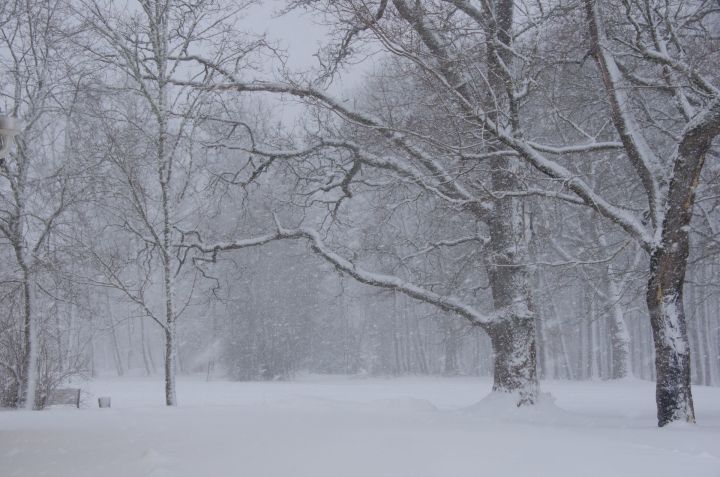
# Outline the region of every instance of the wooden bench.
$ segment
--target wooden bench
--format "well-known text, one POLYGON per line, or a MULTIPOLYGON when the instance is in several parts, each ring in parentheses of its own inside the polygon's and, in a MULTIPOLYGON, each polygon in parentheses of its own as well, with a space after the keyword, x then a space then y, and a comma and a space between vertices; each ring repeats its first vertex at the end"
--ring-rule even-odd
POLYGON ((62 389, 56 389, 51 391, 45 399, 45 406, 60 405, 73 405, 80 409, 80 400, 81 388, 64 388, 62 389))

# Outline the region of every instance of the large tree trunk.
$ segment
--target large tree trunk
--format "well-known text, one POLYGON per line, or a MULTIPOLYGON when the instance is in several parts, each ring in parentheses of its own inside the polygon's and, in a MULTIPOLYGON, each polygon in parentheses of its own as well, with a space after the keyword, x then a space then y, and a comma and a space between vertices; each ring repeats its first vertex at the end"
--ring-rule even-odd
MULTIPOLYGON (((491 220, 491 247, 493 251, 488 268, 495 310, 504 310, 508 313, 501 319, 486 328, 493 346, 494 356, 494 391, 519 394, 518 405, 534 404, 538 394, 538 386, 536 366, 536 341, 535 318, 528 285, 528 275, 525 263, 526 239, 518 228, 519 224, 513 220, 517 215, 511 215, 511 221, 506 217, 491 220)), ((506 204, 496 204, 496 207, 516 207, 520 205, 513 199, 509 199, 506 204)))
MULTIPOLYGON (((509 196, 495 199, 493 211, 487 218, 490 235, 491 255, 488 259, 488 271, 495 309, 504 312, 505 316, 499 322, 485 328, 495 347, 495 369, 498 374, 496 392, 520 392, 519 404, 533 404, 538 392, 536 369, 534 316, 531 304, 526 266, 528 255, 527 239, 524 228, 522 201, 509 196)), ((515 131, 520 131, 515 101, 510 100, 514 95, 514 85, 509 73, 513 65, 512 42, 513 18, 515 7, 513 0, 501 0, 492 5, 493 17, 487 26, 487 56, 489 93, 482 99, 469 89, 465 80, 430 30, 425 25, 419 2, 414 9, 411 2, 396 0, 392 2, 400 15, 413 27, 429 50, 436 55, 439 70, 461 95, 468 101, 486 101, 483 110, 491 111, 488 117, 505 128, 506 116, 515 131)), ((518 177, 519 165, 517 158, 499 156, 490 161, 492 190, 500 192, 522 190, 523 185, 518 177)), ((487 138, 489 152, 500 151, 490 131, 479 131, 479 135, 487 138)), ((486 219, 483 212, 478 219, 482 221, 486 219)))
MULTIPOLYGON (((532 305, 527 264, 529 257, 529 237, 523 200, 507 196, 494 199, 493 211, 487 221, 491 240, 489 246, 491 253, 488 265, 488 272, 495 310, 505 310, 508 314, 501 320, 488 328, 494 351, 494 391, 500 392, 519 393, 518 406, 536 403, 538 393, 536 346, 535 315, 532 305)), ((514 8, 513 0, 502 0, 495 4, 495 18, 489 29, 497 39, 489 42, 487 55, 489 83, 496 95, 488 100, 498 109, 507 109, 510 124, 514 130, 519 130, 513 103, 510 99, 514 86, 507 69, 513 62, 511 51, 514 8)), ((514 157, 500 156, 490 160, 492 189, 496 191, 522 191, 523 185, 519 178, 521 169, 519 160, 514 157)), ((491 120, 498 122, 502 120, 500 114, 490 113, 491 120)), ((490 150, 497 150, 496 146, 491 143, 490 150)))
MULTIPOLYGON (((698 109, 682 130, 676 153, 671 158, 672 172, 665 202, 661 200, 662 183, 658 179, 661 167, 651 154, 647 154, 649 149, 644 137, 636 132, 637 126, 625 109, 628 105, 626 92, 618 83, 618 67, 613 56, 607 51, 606 38, 600 19, 599 2, 586 0, 585 4, 589 24, 592 49, 608 94, 613 122, 631 164, 635 168, 647 194, 650 215, 656 238, 646 246, 650 254, 650 276, 646 293, 656 355, 655 361, 657 414, 660 427, 672 421, 695 422, 690 385, 690 354, 683 303, 683 292, 689 249, 688 233, 695 199, 695 189, 699 181, 706 154, 720 130, 720 98, 713 86, 705 87, 709 97, 705 106, 698 109)), ((691 81, 697 81, 694 71, 690 76, 691 81)))
POLYGON ((538 388, 536 370, 536 353, 534 319, 530 317, 514 317, 492 325, 490 335, 495 356, 493 392, 519 393, 518 405, 534 404, 537 398, 538 388))
POLYGON ((697 115, 685 130, 674 160, 672 179, 669 185, 666 212, 662 226, 659 245, 652 250, 650 261, 650 274, 646 298, 650 316, 656 355, 656 395, 658 422, 660 426, 676 421, 695 422, 691 386, 690 351, 683 302, 683 290, 689 252, 689 231, 696 190, 705 158, 715 136, 720 133, 720 98, 716 98, 703 112, 697 115))
MULTIPOLYGON (((534 404, 538 394, 538 386, 536 366, 536 343, 535 316, 530 293, 527 263, 529 252, 528 245, 529 239, 525 224, 525 217, 522 201, 511 196, 494 200, 494 210, 488 221, 490 236, 489 248, 491 252, 488 262, 488 272, 495 309, 508 313, 499 321, 486 329, 492 341, 495 361, 493 391, 519 393, 518 405, 534 404)), ((492 161, 492 181, 494 190, 518 190, 522 187, 518 182, 519 164, 516 158, 500 157, 492 161)))
POLYGON ((675 166, 676 175, 671 182, 667 213, 665 217, 660 245, 653 250, 650 259, 650 276, 648 281, 646 298, 652 329, 655 350, 656 396, 658 423, 660 427, 674 421, 695 422, 691 388, 690 348, 683 302, 683 294, 689 248, 689 237, 688 232, 695 190, 704 154, 696 170, 697 177, 687 177, 688 171, 684 168, 675 166))
POLYGON ((695 422, 691 388, 690 350, 683 304, 683 289, 685 260, 672 251, 658 250, 653 256, 651 262, 651 271, 646 298, 651 320, 655 350, 657 416, 659 427, 674 421, 695 422))

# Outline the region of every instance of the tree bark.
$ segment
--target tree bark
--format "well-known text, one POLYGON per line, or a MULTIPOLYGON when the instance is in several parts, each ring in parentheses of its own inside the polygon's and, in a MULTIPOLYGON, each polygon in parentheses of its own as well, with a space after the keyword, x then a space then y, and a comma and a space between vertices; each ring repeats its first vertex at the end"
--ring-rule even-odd
POLYGON ((691 389, 690 350, 683 304, 683 287, 684 271, 667 269, 672 263, 679 268, 684 268, 685 262, 677 257, 677 253, 667 252, 660 250, 651 257, 651 275, 648 283, 647 302, 650 315, 655 350, 656 388, 656 396, 658 425, 663 426, 674 421, 695 422, 693 403, 691 389))
POLYGON ((714 138, 720 133, 720 97, 716 99, 686 127, 675 157, 672 178, 669 185, 666 212, 662 226, 659 244, 652 250, 650 260, 650 274, 646 297, 651 323, 656 356, 656 395, 658 422, 661 427, 673 421, 695 422, 691 388, 690 350, 683 301, 683 293, 689 250, 689 231, 696 190, 705 158, 714 138))
POLYGON ((534 320, 527 317, 516 317, 496 323, 492 326, 490 334, 495 357, 493 392, 518 393, 520 397, 517 405, 534 404, 537 398, 538 390, 536 370, 536 354, 534 320))
POLYGON ((32 313, 32 293, 29 272, 22 258, 19 259, 23 274, 23 297, 24 301, 23 314, 23 345, 24 349, 21 366, 19 396, 19 406, 27 409, 31 409, 35 408, 37 379, 36 336, 32 313))
MULTIPOLYGON (((537 378, 535 313, 532 305, 527 264, 529 256, 529 239, 523 200, 512 197, 503 197, 494 199, 493 213, 487 219, 490 237, 491 263, 487 266, 495 310, 509 310, 508 316, 488 329, 495 353, 493 391, 519 393, 518 406, 536 403, 539 389, 537 378)), ((488 44, 487 54, 489 83, 495 94, 495 100, 506 104, 494 104, 497 111, 504 105, 513 130, 519 131, 513 95, 513 83, 506 70, 513 61, 511 51, 515 4, 510 0, 502 0, 494 4, 494 20, 487 30, 494 38, 488 44)), ((514 157, 500 156, 490 161, 492 189, 498 191, 522 190, 523 186, 519 178, 521 169, 519 160, 514 157)), ((491 119, 496 122, 501 118, 498 113, 490 113, 491 119)), ((491 142, 490 150, 497 150, 496 146, 491 142)))
MULTIPOLYGON (((523 204, 521 200, 513 197, 506 197, 494 200, 494 212, 488 220, 490 239, 489 246, 491 254, 489 259, 488 272, 495 310, 507 310, 508 315, 487 327, 493 345, 494 357, 494 391, 519 394, 518 405, 534 404, 537 400, 538 388, 536 365, 536 342, 535 315, 531 299, 527 261, 529 255, 528 242, 524 221, 523 204)), ((518 182, 519 164, 515 158, 500 157, 492 161, 492 182, 495 190, 517 190, 522 186, 518 182)))
POLYGON ((176 342, 175 338, 176 332, 175 321, 170 321, 165 329, 165 386, 166 406, 177 406, 176 391, 176 342))

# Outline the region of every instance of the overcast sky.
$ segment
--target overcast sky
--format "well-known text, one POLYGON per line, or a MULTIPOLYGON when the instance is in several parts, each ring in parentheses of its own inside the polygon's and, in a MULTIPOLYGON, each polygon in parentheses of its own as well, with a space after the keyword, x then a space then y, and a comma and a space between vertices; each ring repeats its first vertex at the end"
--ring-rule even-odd
MULTIPOLYGON (((270 42, 276 43, 288 52, 289 58, 288 65, 295 70, 305 70, 318 67, 319 63, 315 55, 320 47, 328 41, 328 28, 320 22, 314 20, 313 15, 298 9, 284 15, 278 15, 279 10, 287 4, 286 0, 265 0, 247 10, 244 21, 249 30, 255 33, 266 33, 270 42)), ((340 91, 357 85, 364 75, 371 70, 374 61, 368 59, 361 63, 343 71, 337 85, 333 85, 331 89, 335 91, 340 91)))
MULTIPOLYGON (((299 9, 284 15, 277 14, 286 4, 286 0, 267 0, 255 5, 246 11, 242 24, 248 31, 258 34, 265 33, 269 41, 288 53, 288 66, 294 71, 307 71, 319 66, 318 60, 315 55, 321 46, 328 41, 328 27, 314 20, 312 15, 299 9)), ((334 95, 343 99, 351 97, 354 91, 360 84, 364 76, 371 71, 374 61, 369 59, 350 68, 344 69, 339 76, 335 78, 328 90, 334 95)), ((286 121, 291 121, 297 118, 303 109, 292 105, 285 105, 282 109, 282 115, 286 121)))

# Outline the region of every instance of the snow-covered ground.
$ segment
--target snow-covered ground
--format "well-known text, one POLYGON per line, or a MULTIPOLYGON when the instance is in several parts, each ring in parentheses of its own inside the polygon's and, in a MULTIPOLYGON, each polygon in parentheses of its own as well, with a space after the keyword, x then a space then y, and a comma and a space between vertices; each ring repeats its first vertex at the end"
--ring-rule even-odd
POLYGON ((107 477, 163 476, 222 477, 296 477, 405 476, 409 477, 514 476, 693 477, 720 476, 720 388, 694 387, 699 425, 674 425, 664 429, 655 428, 653 383, 636 381, 579 383, 565 382, 543 383, 543 391, 552 393, 555 403, 548 399, 534 409, 516 409, 491 396, 478 403, 490 390, 490 381, 467 378, 427 378, 369 379, 307 377, 294 382, 252 383, 206 382, 199 379, 182 379, 178 387, 179 408, 164 408, 162 382, 157 379, 98 380, 84 385, 87 392, 83 410, 56 408, 41 412, 15 411, 0 412, 0 476, 107 477), (112 409, 97 409, 95 396, 112 396, 112 409))

